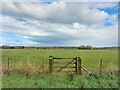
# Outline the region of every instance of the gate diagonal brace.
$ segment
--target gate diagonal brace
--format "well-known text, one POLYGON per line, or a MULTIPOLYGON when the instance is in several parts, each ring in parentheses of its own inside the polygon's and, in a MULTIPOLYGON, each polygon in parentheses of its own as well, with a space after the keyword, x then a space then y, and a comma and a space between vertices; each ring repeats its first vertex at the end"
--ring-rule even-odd
POLYGON ((90 76, 91 72, 86 69, 87 68, 82 67, 82 69, 88 73, 90 76))
POLYGON ((64 66, 60 68, 57 72, 61 71, 63 68, 67 68, 65 67, 72 63, 75 59, 74 59, 68 63, 64 66))

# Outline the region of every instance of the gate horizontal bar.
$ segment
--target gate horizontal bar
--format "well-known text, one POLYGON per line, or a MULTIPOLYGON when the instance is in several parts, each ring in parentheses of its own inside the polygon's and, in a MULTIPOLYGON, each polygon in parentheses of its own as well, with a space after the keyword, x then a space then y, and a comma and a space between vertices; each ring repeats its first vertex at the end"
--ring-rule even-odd
MULTIPOLYGON (((74 70, 62 70, 60 72, 77 72, 74 70)), ((52 72, 58 72, 58 71, 53 70, 55 71, 52 72)))
POLYGON ((52 58, 55 59, 75 59, 73 58, 52 58))
POLYGON ((72 67, 68 66, 66 67, 52 67, 55 68, 64 68, 62 69, 67 68, 75 68, 77 67, 72 67))
POLYGON ((74 59, 68 63, 64 66, 59 69, 58 72, 69 65, 70 64, 74 61, 74 59))
MULTIPOLYGON (((69 63, 67 61, 65 62, 52 62, 55 64, 62 64, 69 63)), ((76 64, 76 62, 72 62, 71 64, 76 64)))

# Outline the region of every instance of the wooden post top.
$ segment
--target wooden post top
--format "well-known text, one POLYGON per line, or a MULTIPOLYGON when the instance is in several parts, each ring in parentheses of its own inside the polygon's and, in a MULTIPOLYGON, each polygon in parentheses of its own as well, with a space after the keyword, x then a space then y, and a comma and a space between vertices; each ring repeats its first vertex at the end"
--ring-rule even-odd
POLYGON ((52 59, 53 57, 54 56, 49 56, 49 59, 52 59))

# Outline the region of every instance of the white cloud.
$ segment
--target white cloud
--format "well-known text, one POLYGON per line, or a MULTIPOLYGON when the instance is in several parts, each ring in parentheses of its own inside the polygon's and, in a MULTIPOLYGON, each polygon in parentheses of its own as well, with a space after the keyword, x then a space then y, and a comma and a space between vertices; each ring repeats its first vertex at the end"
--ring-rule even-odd
POLYGON ((100 1, 96 0, 74 0, 76 1, 72 0, 59 0, 57 1, 69 2, 119 2, 119 0, 98 0, 100 1))
POLYGON ((119 2, 119 0, 98 0, 100 1, 96 0, 74 0, 76 1, 72 0, 0 0, 3 2, 50 2, 57 1, 70 2, 119 2))
POLYGON ((112 42, 117 41, 117 36, 118 38, 117 31, 117 25, 111 26, 112 27, 97 28, 97 29, 93 27, 89 27, 85 25, 83 25, 81 26, 85 28, 82 28, 82 30, 79 24, 77 24, 77 28, 79 28, 79 30, 76 30, 76 26, 74 29, 73 25, 53 23, 46 22, 42 22, 38 20, 32 19, 32 21, 29 19, 24 19, 24 21, 19 21, 19 19, 15 19, 11 17, 5 16, 3 16, 4 21, 3 22, 3 32, 7 32, 12 33, 27 39, 30 40, 35 41, 33 42, 41 43, 47 45, 45 44, 50 44, 52 45, 56 43, 65 45, 63 44, 69 45, 70 43, 74 43, 78 44, 83 42, 83 43, 92 41, 93 42, 95 43, 99 41, 100 41, 102 45, 103 42, 112 42), (9 23, 6 22, 10 21, 9 22, 9 23))
MULTIPOLYGON (((82 44, 99 45, 110 45, 117 44, 118 35, 117 20, 117 15, 112 15, 112 16, 103 11, 101 11, 96 7, 104 7, 106 6, 97 5, 92 8, 92 4, 90 3, 80 3, 70 3, 58 2, 54 2, 50 4, 44 3, 10 3, 6 2, 8 3, 3 3, 3 14, 4 12, 2 19, 3 20, 0 24, 3 24, 2 32, 6 32, 14 34, 31 41, 31 43, 33 42, 42 45, 73 45, 71 44, 78 45, 82 44), (107 20, 113 24, 114 25, 112 25, 108 27, 104 26, 105 21, 107 20), (14 14, 16 15, 14 16, 9 16, 8 12, 14 14)), ((112 4, 107 6, 108 7, 112 7, 112 4)))
POLYGON ((41 0, 0 0, 3 2, 39 2, 43 0, 41 0))
POLYGON ((3 16, 2 18, 2 22, 3 26, 2 29, 3 27, 2 31, 5 32, 13 33, 23 35, 23 36, 27 34, 30 36, 45 36, 49 34, 49 33, 44 32, 42 29, 43 28, 38 25, 34 26, 34 24, 33 26, 31 22, 31 25, 29 22, 21 21, 21 22, 18 20, 17 20, 14 18, 7 16, 3 16), (38 30, 39 29, 41 30, 38 30))
MULTIPOLYGON (((33 18, 38 19, 42 21, 45 21, 57 23, 68 23, 66 24, 71 23, 69 24, 77 22, 80 23, 92 25, 93 24, 103 23, 109 16, 106 12, 102 11, 99 10, 95 8, 91 8, 91 3, 77 3, 73 2, 75 3, 65 2, 67 3, 63 2, 54 2, 50 4, 44 3, 20 3, 6 2, 8 3, 3 3, 3 11, 6 12, 11 12, 21 15, 26 15, 33 18)), ((95 7, 101 7, 99 4, 98 6, 95 2, 95 7)), ((107 4, 108 3, 104 4, 107 5, 107 4)))

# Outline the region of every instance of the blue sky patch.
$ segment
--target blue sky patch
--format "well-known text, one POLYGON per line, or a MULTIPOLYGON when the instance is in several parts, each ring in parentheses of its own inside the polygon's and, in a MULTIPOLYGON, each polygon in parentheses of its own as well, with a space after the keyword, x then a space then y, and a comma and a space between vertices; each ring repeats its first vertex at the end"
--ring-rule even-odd
POLYGON ((110 15, 117 14, 118 12, 118 7, 112 7, 110 8, 98 9, 105 12, 109 14, 110 15))

